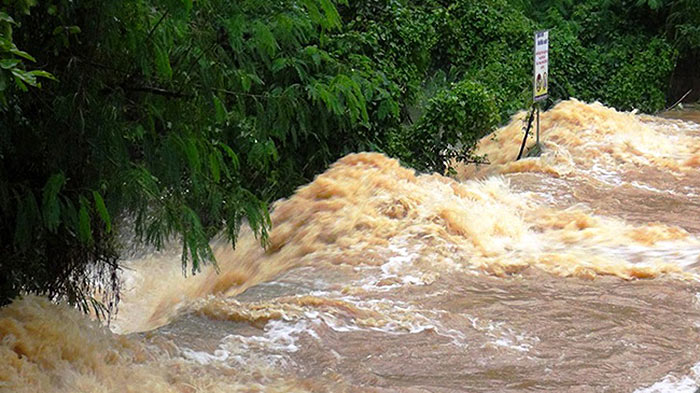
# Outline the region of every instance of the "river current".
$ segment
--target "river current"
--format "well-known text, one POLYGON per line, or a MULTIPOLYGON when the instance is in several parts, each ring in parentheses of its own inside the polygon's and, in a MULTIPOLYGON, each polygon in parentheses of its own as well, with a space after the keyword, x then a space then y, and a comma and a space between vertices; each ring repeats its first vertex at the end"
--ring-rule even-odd
POLYGON ((235 250, 221 238, 212 242, 219 265, 192 277, 183 277, 176 245, 161 252, 138 252, 123 261, 124 296, 116 319, 108 329, 71 308, 29 295, 0 310, 0 392, 446 392, 695 392, 700 384, 700 124, 693 121, 641 115, 572 100, 559 103, 541 116, 542 156, 517 161, 526 113, 519 113, 509 124, 481 140, 476 153, 486 156, 487 164, 457 166, 457 175, 419 174, 376 152, 347 155, 288 199, 274 203, 269 247, 263 250, 249 229, 243 229, 235 250))

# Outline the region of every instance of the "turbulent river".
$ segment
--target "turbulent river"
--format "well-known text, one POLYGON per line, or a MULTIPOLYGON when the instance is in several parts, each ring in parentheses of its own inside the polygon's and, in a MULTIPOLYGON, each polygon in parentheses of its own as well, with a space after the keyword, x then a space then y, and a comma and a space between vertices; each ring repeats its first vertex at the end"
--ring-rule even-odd
POLYGON ((288 199, 275 203, 269 247, 265 251, 245 228, 234 251, 224 240, 213 242, 219 267, 184 279, 176 249, 133 256, 124 262, 124 300, 110 330, 71 309, 30 295, 0 310, 0 392, 524 392, 695 392, 700 384, 700 123, 625 113, 571 99, 542 114, 543 156, 516 161, 525 114, 516 115, 509 125, 482 139, 477 149, 490 163, 458 167, 456 177, 419 174, 382 155, 366 153, 347 155, 288 199))

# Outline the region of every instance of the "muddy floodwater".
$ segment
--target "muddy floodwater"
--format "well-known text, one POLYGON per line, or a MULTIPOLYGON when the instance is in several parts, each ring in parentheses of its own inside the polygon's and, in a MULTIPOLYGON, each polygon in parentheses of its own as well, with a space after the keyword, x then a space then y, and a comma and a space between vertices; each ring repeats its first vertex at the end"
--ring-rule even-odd
POLYGON ((526 114, 517 114, 510 124, 482 139, 477 149, 489 162, 478 166, 457 165, 456 177, 417 173, 378 153, 349 154, 286 200, 277 201, 271 214, 273 225, 267 250, 244 228, 235 251, 221 238, 213 243, 220 270, 208 269, 193 277, 183 278, 176 246, 161 252, 136 252, 123 261, 124 296, 118 316, 109 329, 65 306, 56 306, 41 298, 28 296, 0 310, 0 392, 428 392, 695 392, 700 384, 700 121, 696 113, 680 115, 681 119, 633 114, 571 99, 541 115, 542 156, 516 161, 526 114))

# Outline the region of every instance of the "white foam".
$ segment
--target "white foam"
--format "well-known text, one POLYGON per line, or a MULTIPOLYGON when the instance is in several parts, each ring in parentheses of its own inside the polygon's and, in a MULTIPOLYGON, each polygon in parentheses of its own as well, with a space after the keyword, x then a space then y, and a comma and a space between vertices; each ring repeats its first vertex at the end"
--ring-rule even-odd
POLYGON ((658 193, 664 193, 664 194, 668 193, 673 194, 677 194, 671 190, 662 190, 651 186, 647 184, 641 183, 637 181, 632 181, 630 184, 635 187, 641 189, 658 193))
POLYGON ((213 354, 201 351, 195 351, 188 348, 182 349, 182 355, 185 359, 193 361, 202 365, 208 365, 215 362, 224 362, 228 359, 231 354, 227 350, 219 349, 215 350, 213 354))
POLYGON ((385 292, 395 289, 403 285, 426 285, 427 283, 418 276, 408 273, 413 265, 413 261, 418 257, 420 248, 410 250, 404 246, 405 240, 400 240, 389 246, 389 250, 396 255, 391 256, 386 263, 382 264, 379 268, 382 272, 378 275, 372 276, 360 282, 358 286, 366 291, 385 292), (399 282, 387 285, 379 285, 379 283, 389 279, 394 279, 399 282))
POLYGON ((667 375, 661 380, 648 387, 636 389, 633 393, 695 393, 700 386, 698 382, 700 379, 700 363, 696 363, 691 369, 691 376, 686 376, 678 377, 671 375, 667 375))
POLYGON ((661 241, 657 242, 652 246, 647 246, 634 244, 624 245, 604 246, 600 245, 588 248, 588 253, 592 252, 617 259, 632 261, 640 265, 653 265, 658 262, 668 263, 672 263, 682 268, 686 268, 698 262, 700 254, 700 243, 694 237, 680 241, 661 241))
POLYGON ((372 299, 362 300, 353 296, 344 296, 339 292, 323 292, 319 291, 318 294, 330 298, 334 298, 351 304, 361 309, 376 311, 387 319, 376 325, 367 325, 363 324, 352 317, 340 317, 328 312, 314 310, 305 312, 304 316, 314 325, 324 324, 336 332, 375 331, 395 335, 420 333, 426 331, 432 331, 441 336, 451 338, 454 345, 466 346, 466 338, 462 332, 442 326, 438 321, 439 311, 430 311, 431 316, 424 315, 423 310, 418 310, 411 304, 399 301, 384 299, 372 299))
POLYGON ((301 334, 307 334, 319 340, 318 334, 309 326, 309 321, 302 319, 292 323, 284 320, 271 320, 265 325, 263 336, 257 336, 229 335, 223 338, 218 348, 212 353, 185 348, 181 350, 181 356, 186 359, 202 365, 217 364, 231 367, 233 362, 237 365, 245 365, 255 360, 268 364, 284 365, 289 361, 279 353, 290 353, 297 352, 300 348, 297 341, 301 334))
POLYGON ((594 178, 606 184, 614 187, 622 185, 624 182, 618 172, 612 171, 597 163, 595 163, 590 169, 589 174, 594 178))
POLYGON ((265 326, 265 332, 263 336, 241 337, 241 341, 248 344, 254 344, 262 346, 274 351, 291 352, 295 352, 299 350, 296 341, 301 333, 306 333, 319 340, 317 333, 308 325, 307 320, 300 320, 292 323, 282 320, 270 320, 265 326))
POLYGON ((468 317, 472 324, 473 328, 486 334, 490 339, 489 344, 514 350, 520 352, 528 352, 532 349, 534 345, 540 341, 538 337, 516 332, 505 324, 505 322, 487 321, 482 321, 476 317, 468 317))
POLYGON ((633 393, 694 393, 698 386, 692 378, 685 376, 680 379, 669 375, 660 381, 646 388, 638 389, 633 393))

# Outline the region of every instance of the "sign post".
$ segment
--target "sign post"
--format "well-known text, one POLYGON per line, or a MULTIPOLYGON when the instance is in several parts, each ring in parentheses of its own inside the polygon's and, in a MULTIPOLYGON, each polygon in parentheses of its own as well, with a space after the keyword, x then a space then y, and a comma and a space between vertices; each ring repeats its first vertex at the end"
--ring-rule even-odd
POLYGON ((537 124, 536 141, 538 148, 540 143, 539 133, 540 129, 540 122, 539 117, 540 111, 539 102, 547 98, 548 96, 548 54, 549 46, 548 35, 549 31, 547 30, 536 31, 534 37, 535 41, 534 50, 534 62, 533 85, 533 100, 537 108, 537 124))

